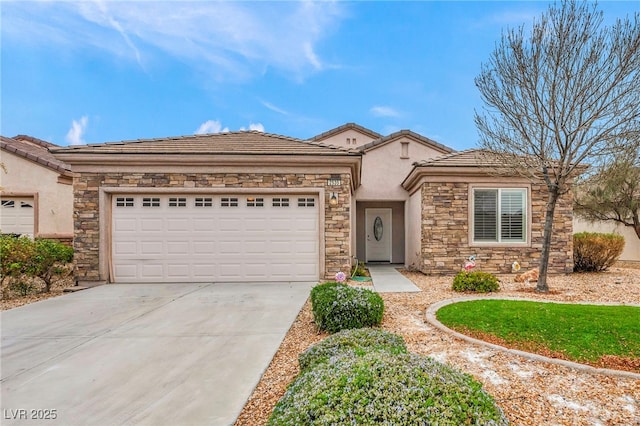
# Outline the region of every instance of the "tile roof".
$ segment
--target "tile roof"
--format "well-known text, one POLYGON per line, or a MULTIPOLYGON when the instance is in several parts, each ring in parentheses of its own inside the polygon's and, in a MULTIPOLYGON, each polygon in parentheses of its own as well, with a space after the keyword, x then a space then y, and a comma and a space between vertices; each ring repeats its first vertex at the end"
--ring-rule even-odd
POLYGON ((347 123, 345 124, 317 135, 309 140, 316 141, 320 141, 329 138, 346 130, 353 130, 357 131, 374 139, 378 139, 382 137, 382 135, 378 133, 359 125, 355 123, 347 123))
POLYGON ((79 145, 58 148, 52 151, 58 154, 88 153, 93 154, 207 154, 264 155, 361 155, 357 151, 299 139, 256 131, 240 131, 211 134, 193 135, 152 139, 144 139, 97 144, 79 145))
POLYGON ((50 150, 54 148, 59 148, 59 146, 52 143, 29 136, 23 135, 19 135, 12 138, 0 136, 0 147, 1 149, 29 160, 67 176, 71 176, 71 170, 69 165, 62 161, 54 157, 50 150))
POLYGON ((364 152, 397 139, 404 136, 412 138, 445 153, 452 153, 454 150, 446 146, 421 135, 410 130, 401 130, 381 138, 365 145, 358 147, 360 151, 364 152))
POLYGON ((492 155, 490 151, 478 149, 463 150, 465 151, 454 152, 414 163, 414 166, 419 167, 476 167, 480 168, 495 167, 502 165, 499 158, 492 155))

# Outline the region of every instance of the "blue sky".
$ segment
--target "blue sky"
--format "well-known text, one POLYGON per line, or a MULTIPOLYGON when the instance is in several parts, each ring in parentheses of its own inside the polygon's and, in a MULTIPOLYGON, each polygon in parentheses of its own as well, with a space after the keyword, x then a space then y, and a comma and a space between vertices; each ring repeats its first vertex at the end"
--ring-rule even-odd
MULTIPOLYGON (((472 115, 482 105, 473 81, 505 29, 529 23, 549 7, 547 1, 527 2, 326 2, 94 1, 1 1, 1 135, 27 134, 62 145, 184 135, 200 132, 253 129, 305 139, 351 121, 385 135, 401 129, 409 129, 459 150, 475 146, 478 138, 472 115)), ((640 9, 638 1, 599 3, 607 23, 640 9)))

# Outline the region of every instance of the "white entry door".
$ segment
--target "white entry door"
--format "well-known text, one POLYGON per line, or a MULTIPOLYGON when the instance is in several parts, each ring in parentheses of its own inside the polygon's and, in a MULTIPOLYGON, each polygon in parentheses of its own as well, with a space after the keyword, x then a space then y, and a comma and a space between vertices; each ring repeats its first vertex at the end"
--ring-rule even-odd
POLYGON ((135 194, 137 195, 113 195, 112 256, 112 281, 117 282, 221 282, 256 281, 317 281, 319 277, 319 211, 316 195, 255 195, 235 194, 223 195, 193 194, 177 195, 135 194))
POLYGON ((392 210, 389 208, 370 208, 365 209, 366 249, 366 262, 372 261, 391 262, 392 228, 392 210))

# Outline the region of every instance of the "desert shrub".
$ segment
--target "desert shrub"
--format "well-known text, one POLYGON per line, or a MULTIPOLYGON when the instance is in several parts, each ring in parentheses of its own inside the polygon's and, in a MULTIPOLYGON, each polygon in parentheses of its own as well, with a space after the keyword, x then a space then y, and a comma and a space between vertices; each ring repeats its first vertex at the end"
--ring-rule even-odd
POLYGON ((330 282, 314 286, 311 292, 312 309, 315 323, 320 329, 333 333, 341 330, 374 326, 379 325, 382 320, 384 307, 382 298, 376 293, 367 289, 351 287, 341 283, 330 282))
POLYGON ((466 271, 460 271, 455 277, 453 281, 452 290, 460 292, 469 291, 482 293, 498 291, 499 289, 499 282, 496 276, 487 272, 477 271, 468 272, 466 271))
POLYGON ((604 271, 615 263, 623 251, 625 243, 624 239, 621 235, 611 234, 582 232, 573 235, 574 259, 574 272, 595 272, 604 271))
POLYGON ((353 266, 351 276, 367 276, 369 275, 363 261, 359 261, 358 263, 353 266))
POLYGON ((18 237, 11 235, 2 235, 0 238, 0 273, 3 279, 7 277, 13 277, 23 275, 27 273, 30 267, 33 258, 35 254, 35 245, 33 240, 26 236, 18 237))
POLYGON ((391 354, 383 352, 370 352, 360 356, 340 356, 303 371, 291 385, 277 404, 268 422, 270 426, 285 425, 423 425, 427 424, 452 425, 480 424, 485 425, 507 425, 508 421, 491 396, 482 390, 481 385, 470 377, 432 359, 412 354, 391 354))
POLYGON ((334 357, 349 354, 355 356, 361 356, 372 351, 383 351, 395 354, 407 352, 406 345, 402 336, 382 330, 370 328, 354 329, 344 330, 330 336, 301 353, 298 358, 301 370, 312 367, 321 362, 325 362, 334 357))
MULTIPOLYGON (((35 277, 41 279, 45 285, 45 291, 49 292, 53 278, 65 272, 64 265, 73 260, 73 249, 65 244, 56 241, 44 239, 33 240, 28 237, 1 236, 0 241, 0 272, 3 280, 10 277, 16 278, 17 282, 26 277, 35 277)), ((20 293, 29 290, 25 287, 18 289, 20 293)))

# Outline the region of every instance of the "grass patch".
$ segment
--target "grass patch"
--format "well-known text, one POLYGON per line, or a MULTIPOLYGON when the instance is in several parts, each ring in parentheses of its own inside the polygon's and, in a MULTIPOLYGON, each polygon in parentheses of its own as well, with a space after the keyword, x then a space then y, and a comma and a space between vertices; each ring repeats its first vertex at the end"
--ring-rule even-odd
POLYGON ((501 300, 479 300, 452 304, 439 309, 436 314, 438 320, 452 329, 477 336, 494 336, 509 346, 524 350, 539 349, 544 353, 562 354, 566 359, 597 365, 603 357, 613 356, 632 360, 640 358, 640 308, 628 306, 604 306, 577 304, 564 304, 501 300))

